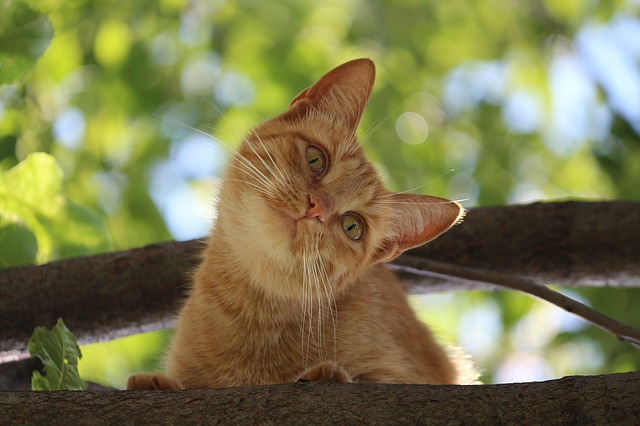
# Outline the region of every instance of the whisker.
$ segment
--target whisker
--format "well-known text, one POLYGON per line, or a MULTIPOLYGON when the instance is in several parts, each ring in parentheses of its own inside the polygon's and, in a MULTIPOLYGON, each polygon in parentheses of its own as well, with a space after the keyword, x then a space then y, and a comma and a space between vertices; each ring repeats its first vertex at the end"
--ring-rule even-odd
POLYGON ((190 130, 200 134, 214 141, 219 141, 215 137, 195 127, 186 124, 172 118, 168 117, 161 116, 155 113, 150 113, 163 121, 168 122, 184 129, 190 130))
POLYGON ((454 200, 450 200, 439 202, 433 202, 427 201, 419 202, 388 200, 382 200, 378 202, 381 204, 395 204, 418 205, 438 205, 456 203, 469 200, 468 199, 454 200))
POLYGON ((410 193, 418 189, 422 188, 431 184, 441 179, 446 176, 446 175, 451 173, 454 172, 454 169, 449 169, 449 170, 443 173, 439 176, 421 185, 411 189, 394 193, 377 196, 376 198, 381 198, 394 196, 396 194, 401 194, 410 193))
POLYGON ((305 370, 308 366, 308 345, 309 339, 307 335, 307 344, 305 349, 305 331, 307 311, 307 284, 308 276, 306 258, 306 250, 303 249, 303 254, 302 258, 303 264, 303 272, 302 295, 302 315, 301 338, 301 349, 305 362, 305 370))
POLYGON ((450 201, 452 201, 458 203, 463 203, 461 202, 469 201, 470 199, 468 196, 467 198, 455 199, 450 201))
POLYGON ((264 191, 268 192, 269 194, 276 195, 277 189, 273 187, 272 183, 255 171, 249 168, 244 168, 233 164, 229 164, 229 167, 233 167, 245 173, 250 177, 254 178, 256 182, 260 184, 264 191))
POLYGON ((337 313, 335 305, 335 295, 333 291, 333 287, 330 282, 324 263, 319 255, 318 247, 316 245, 316 251, 318 252, 319 268, 324 284, 325 295, 326 295, 333 328, 333 360, 336 361, 337 359, 337 313))
POLYGON ((219 128, 215 126, 208 124, 201 124, 202 127, 211 131, 219 131, 219 128))
MULTIPOLYGON (((205 97, 204 96, 200 98, 203 100, 217 111, 220 115, 221 116, 226 118, 226 116, 224 112, 214 103, 205 97)), ((220 86, 221 90, 227 90, 222 86, 220 86)))
POLYGON ((271 192, 270 192, 266 189, 254 183, 245 180, 237 179, 224 178, 223 181, 234 181, 241 182, 243 183, 251 186, 264 195, 270 197, 274 197, 275 195, 271 192))
MULTIPOLYGON (((231 157, 230 153, 222 149, 217 146, 202 142, 200 140, 187 137, 172 137, 173 140, 177 140, 194 143, 198 145, 206 147, 214 150, 223 155, 227 157, 227 159, 231 157)), ((219 142, 215 137, 211 136, 208 138, 215 142, 219 142)), ((188 130, 193 130, 192 128, 188 130)))
POLYGON ((253 132, 254 135, 262 146, 271 161, 271 162, 276 170, 280 175, 280 177, 288 182, 289 186, 293 186, 291 180, 290 180, 288 175, 282 172, 282 169, 278 167, 275 161, 271 155, 269 151, 264 144, 262 140, 255 130, 253 132))
MULTIPOLYGON (((285 186, 278 176, 276 176, 274 172, 271 168, 261 156, 260 156, 252 145, 252 144, 248 143, 249 148, 250 148, 269 172, 273 178, 277 180, 283 188, 285 186)), ((270 154, 266 153, 270 156, 270 154)))
MULTIPOLYGON (((245 122, 245 126, 244 127, 248 128, 252 127, 251 125, 251 121, 246 113, 244 109, 240 108, 237 110, 239 110, 243 117, 245 122)), ((208 99, 203 97, 203 100, 215 109, 221 116, 226 117, 226 114, 222 111, 212 102, 208 99)), ((219 86, 218 88, 231 98, 232 97, 231 95, 225 86, 219 86)))
POLYGON ((246 172, 251 171, 253 176, 258 179, 266 186, 267 186, 275 192, 279 192, 277 187, 275 186, 273 182, 268 179, 267 176, 245 157, 238 153, 237 156, 241 161, 243 165, 247 166, 246 172))
POLYGON ((406 104, 407 100, 402 102, 384 117, 381 119, 370 128, 361 139, 361 143, 363 144, 394 114, 402 107, 406 104))
POLYGON ((317 337, 316 342, 319 360, 321 363, 323 360, 323 339, 322 324, 324 313, 322 299, 320 292, 319 280, 317 268, 317 259, 318 258, 314 257, 312 265, 312 277, 316 292, 316 296, 318 303, 318 313, 316 321, 317 327, 317 337))

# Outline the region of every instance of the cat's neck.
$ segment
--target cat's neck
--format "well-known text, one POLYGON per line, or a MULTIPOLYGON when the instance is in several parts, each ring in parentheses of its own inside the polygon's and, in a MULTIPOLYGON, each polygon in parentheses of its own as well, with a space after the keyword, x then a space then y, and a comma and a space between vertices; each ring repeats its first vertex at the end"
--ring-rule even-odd
POLYGON ((233 298, 232 304, 250 306, 252 310, 256 310, 256 306, 261 306, 258 310, 271 317, 281 316, 286 312, 301 313, 305 305, 322 303, 323 305, 336 304, 336 295, 329 295, 324 292, 311 291, 303 292, 298 274, 294 274, 287 268, 255 254, 251 255, 251 247, 234 244, 233 235, 229 235, 224 224, 224 218, 218 217, 218 220, 208 239, 207 246, 203 252, 203 259, 195 281, 208 291, 215 291, 218 298, 225 298, 229 304, 233 298))
MULTIPOLYGON (((229 212, 220 212, 204 253, 204 263, 211 275, 233 284, 236 288, 247 287, 257 293, 261 292, 274 303, 291 306, 309 303, 329 303, 327 299, 331 298, 334 302, 337 295, 323 291, 317 292, 314 287, 313 292, 303 290, 303 262, 292 259, 281 259, 276 257, 258 236, 254 241, 243 241, 239 240, 233 230, 236 224, 230 225, 227 216, 229 212)), ((322 281, 313 281, 313 286, 324 289, 330 286, 335 287, 335 283, 322 281)), ((329 280, 326 274, 316 279, 329 280)))

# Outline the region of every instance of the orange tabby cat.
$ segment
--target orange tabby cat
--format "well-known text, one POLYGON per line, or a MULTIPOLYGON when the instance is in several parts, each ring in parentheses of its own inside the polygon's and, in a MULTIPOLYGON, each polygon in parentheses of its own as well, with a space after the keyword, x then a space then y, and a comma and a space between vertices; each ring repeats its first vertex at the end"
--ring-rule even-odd
POLYGON ((461 382, 456 366, 410 309, 401 284, 384 264, 408 249, 428 242, 460 221, 465 210, 453 201, 421 195, 398 194, 387 191, 354 135, 374 83, 375 67, 369 59, 357 59, 335 68, 294 99, 286 112, 260 125, 246 138, 227 169, 218 204, 218 215, 188 297, 180 312, 177 328, 166 362, 167 375, 139 374, 129 377, 128 389, 208 388, 293 382, 300 379, 318 381, 446 384, 461 382))

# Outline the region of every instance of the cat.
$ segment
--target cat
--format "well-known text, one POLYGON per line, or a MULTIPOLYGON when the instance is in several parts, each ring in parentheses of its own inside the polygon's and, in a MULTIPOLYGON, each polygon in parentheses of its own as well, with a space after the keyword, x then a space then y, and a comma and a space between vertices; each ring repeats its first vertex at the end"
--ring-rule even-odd
POLYGON ((372 90, 376 68, 370 59, 356 59, 336 67, 294 98, 286 111, 255 128, 245 139, 227 167, 219 197, 218 214, 188 296, 179 313, 176 331, 166 358, 166 375, 142 373, 129 377, 128 389, 213 388, 306 381, 454 384, 463 382, 459 367, 412 312, 400 282, 385 264, 406 250, 427 243, 462 220, 465 210, 456 202, 431 196, 388 192, 356 139, 356 130, 372 90))

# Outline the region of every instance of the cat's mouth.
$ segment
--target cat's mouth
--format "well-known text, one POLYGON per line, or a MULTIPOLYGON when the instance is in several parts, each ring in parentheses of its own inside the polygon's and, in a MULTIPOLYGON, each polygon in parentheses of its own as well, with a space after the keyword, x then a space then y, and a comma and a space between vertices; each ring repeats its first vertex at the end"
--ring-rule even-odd
MULTIPOLYGON (((289 211, 274 206, 270 206, 275 213, 282 227, 289 233, 294 244, 297 239, 299 233, 301 229, 302 224, 308 222, 317 220, 317 218, 313 218, 308 216, 308 214, 297 215, 293 214, 289 211)), ((306 229, 303 225, 302 229, 306 229)))

